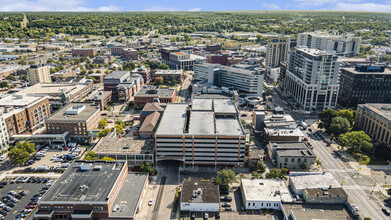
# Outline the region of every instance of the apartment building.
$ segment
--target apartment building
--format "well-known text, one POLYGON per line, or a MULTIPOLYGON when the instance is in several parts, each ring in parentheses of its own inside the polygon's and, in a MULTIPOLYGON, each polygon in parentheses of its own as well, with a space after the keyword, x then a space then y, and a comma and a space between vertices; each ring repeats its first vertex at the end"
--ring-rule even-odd
POLYGON ((16 94, 10 95, 0 99, 0 107, 4 107, 4 119, 7 127, 8 135, 11 136, 17 134, 30 133, 44 126, 44 122, 46 118, 50 116, 51 113, 49 103, 49 96, 41 96, 21 94, 16 94))
POLYGON ((132 48, 126 48, 122 50, 122 57, 128 60, 138 60, 138 51, 132 48))
POLYGON ((86 101, 91 102, 92 102, 95 104, 100 106, 100 109, 102 112, 111 100, 112 98, 112 91, 96 91, 96 92, 91 94, 90 96, 86 98, 86 101))
POLYGON ((148 187, 148 173, 134 173, 128 171, 128 165, 126 161, 109 162, 103 161, 75 161, 70 166, 61 176, 44 196, 39 200, 37 210, 33 215, 36 220, 67 219, 111 219, 116 220, 120 219, 127 220, 136 219, 136 215, 141 209, 142 202, 146 200, 144 196, 148 187))
POLYGON ((262 95, 263 88, 263 84, 265 69, 261 68, 258 68, 254 70, 250 70, 246 69, 231 67, 222 66, 219 70, 215 72, 214 79, 214 84, 218 86, 232 88, 241 92, 249 94, 253 94, 258 96, 262 95))
POLYGON ((192 70, 193 70, 194 60, 190 58, 190 54, 181 52, 172 52, 174 53, 170 53, 169 61, 166 63, 173 69, 192 70))
POLYGON ((132 97, 140 90, 144 83, 144 81, 141 75, 137 74, 133 74, 131 75, 129 71, 115 71, 105 77, 103 81, 104 85, 104 90, 107 91, 112 91, 112 100, 119 102, 128 102, 130 99, 132 97))
POLYGON ((354 37, 350 35, 332 35, 328 33, 324 32, 308 32, 304 33, 298 33, 297 46, 318 49, 323 50, 341 55, 350 55, 355 56, 359 53, 360 49, 361 42, 361 38, 358 37, 354 37))
POLYGON ((285 91, 287 95, 292 95, 300 105, 300 109, 304 111, 319 111, 326 108, 335 108, 337 103, 339 87, 338 81, 339 69, 339 63, 336 55, 316 49, 298 48, 297 49, 290 51, 288 69, 284 81, 285 91))
POLYGON ((9 143, 9 137, 7 128, 4 116, 3 110, 4 109, 0 108, 0 150, 6 149, 8 147, 9 143))
POLYGON ((343 106, 356 108, 357 104, 374 103, 391 103, 391 71, 383 66, 370 65, 366 65, 356 64, 355 68, 342 68, 340 72, 340 76, 339 80, 340 88, 338 102, 343 106))
POLYGON ((46 120, 46 132, 49 134, 62 134, 65 132, 70 132, 70 138, 76 141, 84 142, 85 141, 90 141, 91 137, 92 137, 89 133, 89 131, 98 127, 98 124, 101 119, 100 107, 95 105, 91 103, 71 103, 60 110, 54 114, 46 120))
POLYGON ((158 165, 159 161, 168 160, 176 160, 182 162, 184 166, 196 166, 200 165, 219 166, 231 166, 240 167, 244 166, 244 152, 246 141, 246 134, 239 119, 238 110, 231 99, 193 99, 192 103, 168 103, 155 134, 155 160, 158 165))
POLYGON ((222 50, 222 44, 220 43, 215 43, 217 44, 212 44, 206 45, 205 50, 206 51, 213 53, 215 53, 222 50))
POLYGON ((151 80, 151 69, 144 66, 140 66, 142 67, 136 68, 132 71, 132 74, 139 74, 143 77, 144 81, 144 84, 148 84, 151 80))
POLYGON ((163 88, 148 86, 143 86, 139 91, 134 97, 134 104, 142 108, 143 107, 148 103, 152 103, 158 99, 160 103, 174 103, 176 98, 176 93, 175 89, 163 88))
POLYGON ((266 68, 275 68, 280 66, 280 64, 286 62, 288 59, 288 53, 290 46, 290 37, 288 36, 270 36, 267 43, 266 56, 266 68))
POLYGON ((163 81, 169 81, 174 80, 179 83, 183 81, 182 74, 183 76, 183 70, 159 70, 155 72, 155 77, 161 77, 165 80, 163 81))
POLYGON ((49 67, 41 64, 37 65, 31 65, 28 71, 30 82, 31 85, 34 85, 38 83, 51 83, 52 81, 50 75, 49 67))
POLYGON ((374 141, 383 142, 387 144, 391 144, 391 104, 368 103, 366 104, 358 104, 356 114, 355 122, 357 127, 362 130, 366 132, 374 141))
POLYGON ((75 57, 79 57, 96 56, 97 54, 97 50, 94 48, 75 48, 73 49, 72 50, 72 56, 75 57))

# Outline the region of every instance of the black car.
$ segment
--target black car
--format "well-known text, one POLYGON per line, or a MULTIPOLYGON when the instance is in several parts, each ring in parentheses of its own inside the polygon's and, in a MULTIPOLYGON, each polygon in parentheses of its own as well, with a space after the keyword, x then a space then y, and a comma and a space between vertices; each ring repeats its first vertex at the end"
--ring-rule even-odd
POLYGON ((390 216, 391 213, 390 210, 389 210, 386 208, 382 208, 383 213, 388 216, 390 216))
POLYGON ((10 201, 5 204, 10 207, 14 207, 15 205, 16 204, 10 201))
POLYGON ((24 196, 28 194, 24 191, 20 191, 19 194, 19 195, 24 196))
POLYGON ((228 196, 225 196, 221 199, 224 201, 232 202, 230 201, 232 201, 232 197, 228 196))
POLYGON ((4 185, 0 185, 0 189, 5 187, 4 186, 4 185))
POLYGON ((215 219, 220 219, 220 214, 221 213, 217 212, 215 214, 215 219))
POLYGON ((220 193, 224 195, 228 195, 229 194, 229 190, 228 190, 224 189, 226 190, 221 190, 220 193))
POLYGON ((42 190, 48 190, 50 188, 46 186, 44 186, 43 188, 42 186, 42 190))
POLYGON ((231 207, 231 204, 229 203, 224 203, 220 206, 225 207, 231 207))
POLYGON ((7 206, 3 207, 3 211, 4 210, 8 212, 11 211, 11 207, 7 206))
POLYGON ((225 211, 233 211, 233 209, 229 207, 227 207, 226 206, 225 211))
POLYGON ((9 184, 5 181, 4 181, 0 183, 0 185, 5 185, 9 184))
POLYGON ((194 220, 196 219, 196 213, 191 213, 191 218, 189 219, 194 220))
POLYGON ((8 212, 4 210, 0 210, 0 214, 3 214, 1 215, 5 216, 9 213, 8 212))
POLYGON ((22 198, 22 195, 18 194, 14 196, 16 197, 15 198, 19 200, 22 198))

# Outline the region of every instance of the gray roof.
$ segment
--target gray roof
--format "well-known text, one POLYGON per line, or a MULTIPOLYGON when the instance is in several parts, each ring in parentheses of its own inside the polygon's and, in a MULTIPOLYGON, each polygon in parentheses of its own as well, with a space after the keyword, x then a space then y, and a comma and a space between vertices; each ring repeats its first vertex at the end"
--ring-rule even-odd
POLYGON ((181 194, 181 203, 219 203, 220 201, 219 187, 211 181, 203 181, 202 179, 198 178, 191 178, 188 180, 183 181, 183 184, 181 194), (196 189, 197 190, 201 188, 201 193, 197 194, 197 198, 193 198, 193 195, 196 189))
POLYGON ((105 77, 105 79, 115 79, 120 78, 127 74, 131 74, 130 73, 129 71, 115 71, 105 77))
POLYGON ((168 98, 173 96, 175 92, 175 89, 162 88, 150 87, 145 86, 139 90, 139 92, 134 96, 147 96, 163 98, 168 98))
POLYGON ((377 116, 382 117, 391 122, 391 104, 381 103, 369 103, 365 104, 360 104, 359 103, 358 108, 362 108, 367 111, 369 111, 373 113, 373 115, 377 116))
POLYGON ((277 155, 279 155, 281 157, 310 157, 308 158, 314 157, 315 159, 315 154, 310 150, 291 149, 286 149, 288 150, 277 150, 277 155))
POLYGON ((49 117, 46 121, 46 122, 57 121, 85 121, 95 114, 99 112, 100 112, 100 107, 92 104, 93 103, 71 103, 61 109, 57 112, 49 117), (80 112, 79 114, 73 115, 65 114, 68 109, 73 106, 77 106, 78 105, 84 105, 85 109, 80 112))
POLYGON ((113 204, 114 206, 118 204, 121 209, 115 212, 111 212, 110 217, 133 217, 136 213, 139 200, 144 190, 144 186, 148 178, 148 174, 144 173, 128 173, 128 174, 113 204))
POLYGON ((391 70, 388 68, 384 68, 384 72, 363 72, 355 70, 355 68, 341 68, 344 69, 354 74, 369 74, 373 75, 380 74, 388 75, 391 74, 391 70))
POLYGON ((214 124, 214 116, 213 112, 209 111, 210 112, 198 111, 192 111, 190 119, 189 133, 194 134, 213 134, 215 133, 214 124))
POLYGON ((180 103, 171 103, 169 104, 168 104, 164 112, 162 117, 158 128, 156 132, 156 134, 182 134, 183 132, 184 127, 186 118, 186 109, 189 105, 185 103, 184 104, 180 103))
POLYGON ((66 170, 39 202, 46 204, 52 202, 70 203, 93 202, 108 202, 107 198, 121 172, 122 168, 127 163, 121 162, 112 162, 98 161, 94 162, 76 161, 66 170), (80 165, 90 165, 90 169, 85 171, 80 171, 80 165), (89 188, 81 190, 81 186, 86 185, 89 188), (94 170, 94 167, 100 167, 100 170, 94 170))

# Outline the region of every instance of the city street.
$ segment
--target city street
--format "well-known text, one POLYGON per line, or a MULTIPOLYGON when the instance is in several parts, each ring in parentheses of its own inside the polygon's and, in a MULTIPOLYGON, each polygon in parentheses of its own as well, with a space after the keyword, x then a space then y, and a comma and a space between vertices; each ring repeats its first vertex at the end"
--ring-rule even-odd
POLYGON ((354 175, 356 171, 348 166, 346 162, 344 162, 338 157, 332 155, 332 150, 323 138, 318 131, 313 135, 306 135, 314 148, 315 153, 321 162, 323 171, 332 173, 331 174, 335 177, 338 182, 343 183, 343 188, 348 194, 350 203, 356 204, 359 208, 359 212, 362 217, 370 217, 373 219, 389 219, 382 213, 381 208, 384 206, 383 203, 384 198, 378 198, 375 190, 372 195, 370 191, 374 190, 374 182, 373 182, 365 176, 359 175, 360 176, 354 175))

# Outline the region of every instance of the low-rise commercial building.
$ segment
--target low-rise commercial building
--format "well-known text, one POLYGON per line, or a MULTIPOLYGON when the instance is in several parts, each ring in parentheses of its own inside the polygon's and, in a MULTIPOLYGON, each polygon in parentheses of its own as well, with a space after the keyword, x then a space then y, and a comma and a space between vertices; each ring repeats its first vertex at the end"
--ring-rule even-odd
POLYGON ((143 138, 154 138, 156 129, 160 119, 161 113, 157 112, 155 112, 147 116, 140 127, 139 132, 139 136, 143 138))
POLYGON ((132 72, 132 74, 139 74, 143 77, 145 85, 146 84, 148 84, 150 82, 151 78, 151 72, 150 68, 144 67, 146 66, 142 66, 138 68, 135 68, 132 72))
POLYGON ((179 83, 182 82, 183 78, 182 79, 183 71, 184 70, 159 70, 155 72, 155 77, 161 77, 165 80, 163 81, 170 81, 174 80, 179 83))
POLYGON ((132 138, 123 138, 111 137, 107 137, 101 139, 96 145, 93 150, 100 159, 104 157, 109 157, 118 160, 123 161, 127 161, 128 166, 131 167, 139 166, 145 161, 150 163, 154 163, 153 157, 154 151, 153 144, 150 144, 144 140, 136 140, 132 138))
POLYGON ((246 134, 239 119, 238 110, 231 99, 193 99, 192 103, 171 103, 167 104, 158 128, 155 135, 155 152, 156 162, 164 160, 175 160, 180 161, 186 166, 210 165, 215 166, 234 166, 239 167, 244 166, 244 152, 246 141, 246 134))
POLYGON ((75 48, 73 49, 72 50, 72 56, 75 57, 79 57, 96 56, 97 54, 97 50, 93 48, 75 48))
POLYGON ((38 203, 38 211, 34 214, 36 220, 65 219, 125 219, 127 220, 136 219, 135 215, 140 210, 148 184, 148 174, 142 173, 134 173, 128 172, 127 162, 85 161, 74 161, 71 165, 54 184, 38 203))
POLYGON ((291 172, 289 178, 289 182, 290 190, 291 188, 293 194, 298 195, 303 195, 305 189, 331 188, 338 188, 342 186, 335 180, 331 173, 322 173, 306 172, 294 173, 296 172, 291 172))
POLYGON ((181 211, 200 212, 219 212, 220 206, 220 199, 219 186, 211 181, 205 181, 200 178, 191 178, 183 180, 182 187, 180 198, 180 207, 181 211))
POLYGON ((379 142, 383 142, 387 144, 391 144, 391 104, 373 104, 367 103, 369 104, 358 104, 357 108, 355 121, 358 128, 364 131, 369 135, 370 135, 372 139, 379 142))
POLYGON ((295 149, 277 150, 275 159, 278 168, 285 168, 289 170, 306 170, 310 169, 312 165, 314 165, 316 161, 316 157, 314 153, 308 148, 306 149, 295 149))
POLYGON ((85 141, 90 141, 91 136, 89 133, 89 131, 97 127, 100 120, 101 120, 100 107, 91 103, 71 103, 60 110, 54 114, 46 120, 46 132, 49 134, 61 134, 65 132, 69 132, 71 139, 82 142, 85 141))
POLYGON ((165 88, 147 86, 143 86, 139 91, 134 97, 134 104, 140 107, 144 107, 147 103, 152 103, 156 99, 158 99, 160 103, 174 103, 176 98, 176 93, 175 89, 165 88))
POLYGON ((306 203, 319 204, 345 204, 348 198, 348 196, 342 187, 334 188, 329 188, 328 187, 324 188, 304 189, 303 193, 303 197, 306 203))
POLYGON ((343 106, 356 108, 357 104, 374 103, 391 103, 391 70, 390 70, 384 66, 368 65, 362 65, 358 64, 353 68, 342 68, 341 71, 339 80, 340 88, 338 102, 343 106))
POLYGON ((269 209, 282 210, 282 203, 291 203, 293 200, 292 196, 288 189, 283 180, 277 179, 241 179, 240 187, 242 198, 243 205, 246 210, 269 209))
POLYGON ((115 71, 110 74, 104 78, 103 83, 104 81, 104 90, 107 91, 112 91, 112 97, 113 101, 124 102, 128 102, 130 99, 132 97, 140 90, 144 83, 144 81, 141 75, 137 74, 133 74, 131 75, 129 71, 115 71))
POLYGON ((107 105, 111 100, 112 96, 112 91, 96 91, 96 92, 92 94, 88 97, 87 96, 86 101, 91 102, 92 102, 97 105, 100 106, 100 110, 103 111, 107 105))
POLYGON ((222 44, 220 43, 215 43, 217 44, 212 44, 206 45, 205 50, 206 51, 213 53, 214 53, 218 52, 222 50, 222 44))

